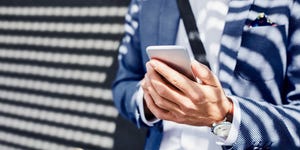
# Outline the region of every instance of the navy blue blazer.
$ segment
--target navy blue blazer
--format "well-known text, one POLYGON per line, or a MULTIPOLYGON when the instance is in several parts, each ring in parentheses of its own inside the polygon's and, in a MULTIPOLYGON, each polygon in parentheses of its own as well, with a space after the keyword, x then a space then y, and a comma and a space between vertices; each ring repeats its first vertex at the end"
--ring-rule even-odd
MULTIPOLYGON (((222 148, 241 149, 255 149, 259 148, 266 149, 300 149, 300 0, 231 0, 229 4, 229 9, 224 30, 222 37, 219 61, 220 68, 217 74, 227 95, 232 96, 239 103, 241 110, 241 122, 237 139, 232 146, 222 148), (265 13, 277 26, 262 26, 250 28, 246 26, 257 17, 259 13, 265 13)), ((121 114, 128 119, 135 123, 138 127, 142 126, 146 126, 141 120, 136 101, 134 98, 136 93, 139 88, 139 81, 143 78, 146 71, 145 64, 148 60, 145 49, 150 45, 171 45, 175 43, 178 28, 179 18, 179 14, 175 0, 133 0, 130 5, 126 19, 125 30, 126 32, 119 49, 119 67, 115 81, 113 85, 113 95, 115 104, 121 114)), ((149 128, 145 149, 150 150, 158 150, 162 137, 163 128, 160 122, 149 128)))

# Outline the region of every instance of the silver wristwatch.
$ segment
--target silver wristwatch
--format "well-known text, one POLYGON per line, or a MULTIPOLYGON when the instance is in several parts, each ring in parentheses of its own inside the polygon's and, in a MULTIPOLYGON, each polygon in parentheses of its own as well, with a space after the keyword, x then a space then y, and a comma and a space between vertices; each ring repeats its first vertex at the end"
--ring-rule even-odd
POLYGON ((219 123, 213 123, 211 129, 212 133, 218 136, 223 138, 227 138, 228 137, 232 122, 231 124, 231 122, 225 121, 227 119, 224 119, 224 121, 223 121, 219 123))

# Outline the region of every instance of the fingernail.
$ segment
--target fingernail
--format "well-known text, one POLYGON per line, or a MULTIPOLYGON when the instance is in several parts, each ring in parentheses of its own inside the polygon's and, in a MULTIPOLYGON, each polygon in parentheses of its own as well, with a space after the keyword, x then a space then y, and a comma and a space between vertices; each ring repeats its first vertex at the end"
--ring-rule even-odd
POLYGON ((155 69, 157 66, 157 62, 155 60, 151 60, 153 61, 150 61, 150 65, 155 69))
POLYGON ((196 82, 198 83, 202 83, 202 82, 198 77, 194 77, 196 78, 196 82))
POLYGON ((197 61, 193 59, 191 62, 193 64, 198 64, 198 61, 197 61))
POLYGON ((147 71, 153 70, 154 67, 153 66, 150 60, 149 63, 148 61, 146 65, 147 71))

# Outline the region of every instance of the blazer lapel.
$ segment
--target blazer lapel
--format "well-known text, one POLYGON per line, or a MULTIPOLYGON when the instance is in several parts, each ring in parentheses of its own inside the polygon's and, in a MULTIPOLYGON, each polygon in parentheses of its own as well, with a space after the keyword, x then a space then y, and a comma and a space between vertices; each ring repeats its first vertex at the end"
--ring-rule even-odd
MULTIPOLYGON (((150 45, 156 45, 158 44, 159 28, 159 23, 160 11, 157 11, 162 9, 162 1, 160 0, 149 0, 145 1, 141 0, 142 5, 141 14, 139 17, 140 21, 140 31, 142 31, 140 34, 141 41, 141 45, 143 50, 146 50, 146 47, 150 45)), ((148 58, 146 54, 145 52, 145 58, 148 58)))
POLYGON ((160 11, 159 24, 159 30, 158 35, 159 33, 158 40, 158 44, 163 45, 171 45, 175 44, 177 33, 179 21, 179 13, 177 8, 177 4, 175 0, 162 0, 162 6, 160 11))
POLYGON ((229 7, 228 14, 226 18, 226 21, 223 34, 221 40, 221 46, 219 58, 220 62, 219 77, 223 87, 224 87, 226 93, 230 95, 230 84, 232 80, 233 75, 237 60, 237 54, 239 49, 241 45, 242 35, 244 26, 249 14, 250 8, 254 1, 255 0, 231 0, 229 3, 229 7))

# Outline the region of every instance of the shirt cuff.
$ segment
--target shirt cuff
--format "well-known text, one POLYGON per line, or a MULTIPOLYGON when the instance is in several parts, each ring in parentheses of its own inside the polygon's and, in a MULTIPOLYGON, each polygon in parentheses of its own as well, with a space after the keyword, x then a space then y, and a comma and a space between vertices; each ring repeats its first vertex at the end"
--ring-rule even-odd
POLYGON ((241 121, 241 112, 240 107, 238 101, 234 98, 236 97, 231 96, 227 96, 233 101, 234 111, 232 123, 228 137, 226 139, 222 138, 219 138, 217 142, 218 145, 231 145, 237 140, 238 134, 239 129, 241 121))
POLYGON ((160 119, 156 118, 155 118, 151 120, 147 120, 145 116, 144 109, 143 97, 144 93, 143 89, 140 87, 138 91, 136 96, 137 104, 140 114, 140 116, 142 120, 145 124, 149 126, 153 126, 156 123, 160 121, 160 119))

